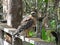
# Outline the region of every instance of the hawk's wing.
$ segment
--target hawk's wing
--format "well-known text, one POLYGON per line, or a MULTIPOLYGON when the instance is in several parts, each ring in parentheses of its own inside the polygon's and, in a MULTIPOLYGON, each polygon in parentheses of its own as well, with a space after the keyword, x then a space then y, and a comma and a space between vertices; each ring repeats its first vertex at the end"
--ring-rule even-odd
POLYGON ((28 16, 24 18, 21 22, 22 23, 26 22, 31 18, 28 16))
POLYGON ((16 29, 19 31, 15 32, 15 34, 19 34, 18 33, 27 29, 31 27, 34 23, 33 19, 30 18, 30 19, 23 21, 23 23, 21 23, 21 25, 16 29))
POLYGON ((33 19, 28 19, 30 20, 27 20, 21 24, 18 28, 19 32, 20 32, 29 28, 33 25, 34 22, 33 19))

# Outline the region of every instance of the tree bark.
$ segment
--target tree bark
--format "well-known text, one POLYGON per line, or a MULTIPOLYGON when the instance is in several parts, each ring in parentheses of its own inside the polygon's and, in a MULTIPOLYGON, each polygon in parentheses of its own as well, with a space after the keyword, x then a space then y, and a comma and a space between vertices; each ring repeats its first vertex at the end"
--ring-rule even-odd
POLYGON ((22 12, 23 14, 22 7, 22 0, 6 0, 7 5, 5 5, 2 7, 6 6, 6 10, 5 11, 7 12, 3 12, 7 14, 7 17, 6 15, 7 19, 7 25, 12 27, 17 28, 20 24, 22 17, 22 12))
POLYGON ((59 0, 54 0, 54 6, 55 16, 59 16, 57 14, 58 9, 57 11, 59 4, 59 0))

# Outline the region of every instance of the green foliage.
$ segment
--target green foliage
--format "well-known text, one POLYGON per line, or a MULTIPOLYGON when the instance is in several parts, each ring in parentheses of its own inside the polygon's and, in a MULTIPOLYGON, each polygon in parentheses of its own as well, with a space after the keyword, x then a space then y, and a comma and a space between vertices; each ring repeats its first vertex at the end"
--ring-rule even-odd
POLYGON ((38 11, 40 11, 44 13, 46 8, 48 10, 48 13, 51 15, 52 13, 51 12, 54 12, 54 10, 53 10, 53 6, 50 6, 51 4, 52 3, 52 5, 54 4, 54 1, 53 0, 23 0, 23 7, 24 7, 24 10, 25 12, 30 13, 31 12, 31 9, 32 7, 37 7, 38 8, 38 11), (47 8, 45 7, 47 5, 49 6, 47 8), (48 5, 49 2, 50 4, 48 5), (52 2, 50 3, 50 2, 52 2))
POLYGON ((31 44, 29 45, 35 45, 33 44, 29 43, 31 44))
POLYGON ((38 11, 41 10, 41 12, 44 12, 44 8, 46 7, 44 7, 48 1, 48 0, 43 1, 45 0, 23 0, 24 4, 22 5, 24 5, 26 9, 25 8, 25 12, 31 12, 31 8, 34 7, 38 8, 38 11))
POLYGON ((50 23, 50 27, 54 29, 56 28, 56 21, 55 20, 51 20, 50 23))
POLYGON ((42 39, 45 40, 47 39, 46 31, 44 27, 42 29, 42 39))
POLYGON ((45 0, 46 3, 48 3, 48 0, 45 0))
POLYGON ((32 31, 30 31, 29 34, 29 36, 32 36, 30 37, 34 36, 34 32, 32 31))
POLYGON ((51 31, 55 31, 53 30, 46 30, 43 26, 42 31, 42 39, 47 42, 54 42, 55 41, 55 37, 52 36, 51 31))
POLYGON ((54 42, 55 41, 55 37, 52 36, 51 31, 55 31, 53 30, 48 30, 46 31, 47 39, 46 41, 49 42, 54 42))

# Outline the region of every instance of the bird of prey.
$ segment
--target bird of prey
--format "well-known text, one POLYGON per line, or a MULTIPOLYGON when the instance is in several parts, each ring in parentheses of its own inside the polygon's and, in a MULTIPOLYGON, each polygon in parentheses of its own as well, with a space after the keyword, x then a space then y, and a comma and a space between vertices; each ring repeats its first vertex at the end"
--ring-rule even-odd
POLYGON ((21 25, 19 25, 19 27, 17 28, 17 31, 14 34, 17 34, 20 33, 21 31, 25 31, 27 29, 31 28, 35 24, 35 19, 34 18, 35 18, 35 12, 32 12, 32 15, 30 15, 26 17, 21 21, 21 25), (32 16, 33 15, 33 16, 32 16))

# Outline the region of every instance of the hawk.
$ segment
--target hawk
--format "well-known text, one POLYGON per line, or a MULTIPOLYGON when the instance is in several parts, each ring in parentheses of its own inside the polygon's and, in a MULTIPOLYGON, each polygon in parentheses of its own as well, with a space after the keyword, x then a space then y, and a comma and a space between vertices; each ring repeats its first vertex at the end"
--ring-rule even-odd
POLYGON ((31 12, 31 15, 30 15, 26 17, 21 21, 21 25, 18 26, 20 27, 18 27, 16 32, 13 34, 17 34, 23 31, 27 30, 30 31, 28 29, 35 25, 36 23, 36 13, 35 12, 31 12))

